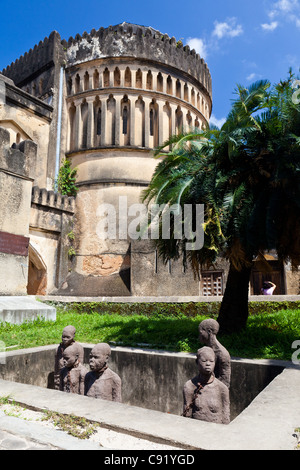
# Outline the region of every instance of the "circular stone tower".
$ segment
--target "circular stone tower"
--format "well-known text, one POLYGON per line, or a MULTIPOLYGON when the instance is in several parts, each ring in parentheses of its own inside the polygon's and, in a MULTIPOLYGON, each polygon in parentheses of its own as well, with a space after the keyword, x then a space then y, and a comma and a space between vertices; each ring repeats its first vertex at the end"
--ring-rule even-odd
MULTIPOLYGON (((126 23, 91 31, 62 42, 66 55, 65 77, 67 113, 67 147, 66 155, 77 169, 78 194, 76 200, 76 223, 75 228, 76 254, 74 266, 61 292, 70 295, 108 296, 141 295, 163 295, 155 288, 151 289, 151 273, 157 273, 155 253, 148 257, 143 272, 147 276, 149 289, 138 289, 139 281, 136 276, 133 284, 133 258, 137 264, 138 254, 150 253, 149 248, 136 249, 133 240, 124 232, 129 221, 128 209, 133 205, 140 202, 141 191, 148 185, 157 162, 153 157, 152 150, 173 135, 189 128, 202 127, 208 123, 212 108, 211 85, 211 75, 206 64, 195 51, 154 29, 126 23), (101 236, 104 218, 109 223, 109 238, 101 236)), ((173 280, 175 295, 179 295, 177 283, 173 280)))

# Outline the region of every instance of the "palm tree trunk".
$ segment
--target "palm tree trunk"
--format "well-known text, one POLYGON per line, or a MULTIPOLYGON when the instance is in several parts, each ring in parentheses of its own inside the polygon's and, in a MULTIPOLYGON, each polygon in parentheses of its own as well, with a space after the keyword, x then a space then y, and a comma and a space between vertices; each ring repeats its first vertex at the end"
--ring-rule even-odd
POLYGON ((217 320, 220 326, 220 333, 227 334, 240 331, 246 327, 249 312, 248 309, 248 293, 251 268, 244 267, 241 271, 236 271, 230 262, 230 266, 225 291, 223 297, 217 320))

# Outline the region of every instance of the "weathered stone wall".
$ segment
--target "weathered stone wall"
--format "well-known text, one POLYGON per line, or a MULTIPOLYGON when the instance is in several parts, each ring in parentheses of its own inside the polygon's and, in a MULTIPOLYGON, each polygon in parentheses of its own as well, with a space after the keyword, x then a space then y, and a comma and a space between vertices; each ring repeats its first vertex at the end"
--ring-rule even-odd
POLYGON ((35 166, 37 148, 35 143, 30 141, 24 141, 17 145, 10 147, 10 135, 8 131, 0 126, 0 295, 21 295, 26 293, 28 265, 29 231, 29 224, 32 182, 31 173, 31 166, 35 166))
POLYGON ((43 187, 47 187, 47 172, 50 129, 52 119, 53 107, 15 86, 13 82, 0 74, 0 86, 3 90, 4 99, 0 105, 0 125, 9 132, 10 145, 18 144, 26 140, 30 140, 36 143, 37 147, 38 158, 30 161, 30 177, 35 180, 35 184, 43 187))
POLYGON ((160 63, 173 66, 176 64, 176 68, 184 71, 196 78, 202 85, 209 95, 211 95, 211 77, 206 63, 194 50, 190 50, 189 46, 183 46, 182 42, 149 27, 145 27, 124 22, 124 23, 106 28, 100 28, 97 32, 95 29, 89 34, 85 32, 81 35, 77 34, 74 38, 70 37, 68 42, 64 41, 63 44, 67 49, 67 59, 69 64, 78 64, 85 61, 93 60, 105 57, 137 57, 143 59, 156 61, 160 63))
POLYGON ((72 246, 73 223, 73 219, 75 207, 75 198, 64 196, 53 191, 48 191, 44 188, 41 189, 35 186, 32 190, 30 221, 30 257, 29 286, 28 293, 43 295, 55 292, 56 289, 62 286, 66 279, 72 266, 69 251, 72 246))
MULTIPOLYGON (((182 389, 185 382, 198 374, 194 354, 174 353, 123 348, 112 348, 112 353, 109 365, 122 379, 122 393, 123 403, 131 405, 178 415, 182 413, 183 402, 182 389)), ((235 418, 284 368, 286 363, 279 361, 257 361, 232 359, 232 374, 230 390, 231 410, 231 419, 235 418)), ((53 388, 54 357, 56 345, 25 350, 7 352, 5 364, 0 364, 0 378, 13 381, 46 387, 53 388)), ((89 370, 88 359, 92 345, 85 345, 85 364, 89 370)))
POLYGON ((79 189, 76 201, 76 256, 75 269, 68 278, 61 294, 66 295, 149 295, 162 293, 169 294, 199 293, 199 283, 193 279, 192 273, 183 276, 180 262, 174 264, 171 275, 164 276, 163 268, 157 277, 153 251, 148 255, 149 248, 147 243, 146 251, 133 249, 133 240, 128 233, 121 237, 119 233, 119 221, 127 218, 127 227, 133 219, 126 210, 133 204, 140 203, 142 190, 148 185, 158 161, 153 158, 152 150, 175 134, 187 129, 202 128, 208 123, 211 111, 211 78, 206 64, 195 52, 153 29, 124 23, 114 27, 104 28, 69 39, 68 43, 63 41, 67 59, 66 80, 67 130, 64 122, 64 130, 67 135, 67 155, 77 169, 77 182, 79 189), (98 228, 103 218, 98 210, 106 204, 114 207, 116 219, 116 235, 114 239, 100 237, 98 228), (120 208, 121 197, 126 198, 127 209, 120 208))

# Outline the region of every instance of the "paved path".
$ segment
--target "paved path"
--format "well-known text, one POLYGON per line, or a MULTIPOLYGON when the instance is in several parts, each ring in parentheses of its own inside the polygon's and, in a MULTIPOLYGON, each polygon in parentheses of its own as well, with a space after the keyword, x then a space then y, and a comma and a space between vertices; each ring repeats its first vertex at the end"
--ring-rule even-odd
POLYGON ((104 450, 98 445, 88 441, 75 438, 59 430, 49 428, 35 422, 26 421, 21 418, 11 416, 7 416, 4 412, 0 411, 0 450, 104 450))
POLYGON ((50 444, 43 444, 36 441, 32 439, 27 438, 8 432, 0 430, 0 450, 59 450, 50 444))

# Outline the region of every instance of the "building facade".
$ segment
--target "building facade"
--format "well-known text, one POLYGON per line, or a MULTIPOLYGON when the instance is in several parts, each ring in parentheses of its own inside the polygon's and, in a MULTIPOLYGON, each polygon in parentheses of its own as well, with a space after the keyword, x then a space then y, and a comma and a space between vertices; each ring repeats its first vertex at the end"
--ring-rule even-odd
MULTIPOLYGON (((0 104, 0 127, 4 129, 3 153, 14 144, 15 149, 27 141, 36 143, 36 156, 29 165, 32 188, 28 230, 24 234, 28 239, 27 292, 31 294, 48 294, 98 296, 223 295, 228 266, 221 258, 214 271, 203 272, 200 281, 195 279, 191 271, 184 269, 180 260, 164 266, 149 239, 140 240, 130 237, 126 229, 135 219, 136 214, 130 214, 130 209, 140 203, 142 191, 147 187, 158 161, 153 158, 153 149, 167 140, 171 136, 185 130, 204 127, 209 121, 212 108, 212 84, 209 69, 202 58, 182 42, 151 28, 125 23, 71 37, 67 42, 54 32, 4 70, 0 76, 0 90, 3 98, 0 104), (59 169, 66 157, 77 170, 77 182, 78 192, 76 198, 61 197, 54 189, 59 169), (100 235, 103 218, 114 207, 115 235, 106 239, 100 235)), ((288 290, 286 269, 280 268, 284 274, 284 290, 288 290)), ((299 293, 295 285, 292 293, 299 293)), ((0 230, 6 233, 3 223, 0 230)))

